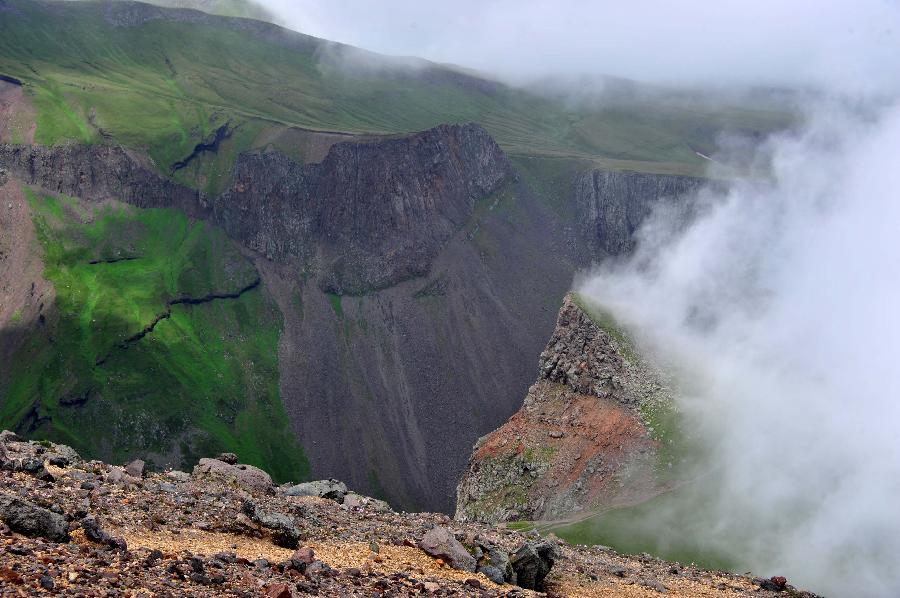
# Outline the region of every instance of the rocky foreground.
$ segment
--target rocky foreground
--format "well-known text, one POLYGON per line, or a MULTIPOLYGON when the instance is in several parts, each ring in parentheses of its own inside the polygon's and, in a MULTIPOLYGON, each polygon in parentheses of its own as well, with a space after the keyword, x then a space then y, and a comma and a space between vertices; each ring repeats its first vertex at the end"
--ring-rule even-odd
POLYGON ((780 578, 763 580, 669 563, 649 557, 626 557, 601 547, 573 547, 559 540, 483 524, 454 522, 442 514, 393 512, 386 503, 350 492, 342 483, 333 480, 275 487, 268 474, 252 466, 238 464, 235 454, 201 460, 191 474, 179 471, 148 473, 140 460, 121 467, 82 459, 71 448, 46 442, 25 441, 6 431, 0 437, 0 596, 48 595, 153 597, 174 596, 226 596, 288 598, 295 596, 658 596, 739 596, 812 595, 794 590, 780 578))

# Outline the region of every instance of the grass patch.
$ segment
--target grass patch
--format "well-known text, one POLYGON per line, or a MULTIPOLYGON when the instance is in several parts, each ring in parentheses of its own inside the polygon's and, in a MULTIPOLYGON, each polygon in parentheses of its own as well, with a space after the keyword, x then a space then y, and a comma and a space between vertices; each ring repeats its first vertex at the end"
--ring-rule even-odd
POLYGON ((712 547, 701 543, 692 531, 693 522, 698 521, 698 513, 703 514, 705 497, 699 494, 695 488, 684 486, 638 505, 609 510, 579 522, 548 528, 556 535, 573 544, 609 546, 624 554, 637 554, 646 552, 665 559, 684 564, 695 563, 708 568, 732 571, 739 564, 712 547))
POLYGON ((123 349, 122 345, 166 312, 167 301, 182 296, 198 297, 243 289, 258 277, 254 268, 219 230, 203 222, 192 222, 175 210, 142 210, 126 206, 102 207, 84 223, 75 203, 27 192, 44 257, 45 275, 56 289, 56 302, 45 331, 37 329, 14 358, 13 377, 1 390, 0 425, 69 444, 86 454, 115 462, 151 454, 180 466, 191 466, 197 458, 226 450, 238 453, 242 461, 263 467, 279 480, 303 479, 310 468, 287 423, 279 396, 277 350, 282 322, 275 303, 259 287, 234 299, 217 300, 200 305, 172 305, 170 317, 159 320, 152 332, 123 349), (74 405, 73 397, 87 398, 83 405, 74 405))
POLYGON ((505 524, 508 529, 522 533, 526 533, 536 528, 533 523, 529 521, 512 521, 505 524))

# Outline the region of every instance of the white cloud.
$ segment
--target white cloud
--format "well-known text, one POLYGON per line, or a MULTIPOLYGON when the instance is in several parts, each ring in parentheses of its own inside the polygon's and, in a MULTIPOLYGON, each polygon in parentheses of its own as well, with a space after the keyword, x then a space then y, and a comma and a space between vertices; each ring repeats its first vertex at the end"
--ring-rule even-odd
POLYGON ((636 0, 629 2, 570 0, 458 0, 451 2, 340 0, 264 0, 263 4, 282 16, 287 24, 303 32, 389 54, 415 56, 472 67, 518 79, 567 74, 599 73, 664 83, 818 85, 834 86, 849 92, 900 88, 900 9, 894 0, 760 0, 756 1, 718 0, 636 0))

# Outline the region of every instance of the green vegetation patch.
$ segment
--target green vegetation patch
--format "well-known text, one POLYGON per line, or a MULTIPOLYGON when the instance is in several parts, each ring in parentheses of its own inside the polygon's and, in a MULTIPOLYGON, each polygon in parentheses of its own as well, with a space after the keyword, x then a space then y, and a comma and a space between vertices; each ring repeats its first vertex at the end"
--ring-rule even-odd
POLYGON ((280 481, 306 478, 310 466, 289 428, 279 397, 277 351, 282 322, 274 302, 257 283, 259 274, 220 230, 201 222, 192 222, 174 210, 157 209, 143 210, 118 204, 89 210, 76 201, 28 194, 44 259, 46 276, 56 291, 55 304, 45 306, 46 319, 15 357, 12 379, 0 389, 0 426, 74 446, 86 455, 120 462, 135 457, 149 457, 160 465, 190 466, 200 457, 226 450, 236 452, 243 461, 264 468, 280 481), (239 295, 234 298, 210 299, 209 295, 239 295), (186 300, 208 300, 194 305, 186 300))

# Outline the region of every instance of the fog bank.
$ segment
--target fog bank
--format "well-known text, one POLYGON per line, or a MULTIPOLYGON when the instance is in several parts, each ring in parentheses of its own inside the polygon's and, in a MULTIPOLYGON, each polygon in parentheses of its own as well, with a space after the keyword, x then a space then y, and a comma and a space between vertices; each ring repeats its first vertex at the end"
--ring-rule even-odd
POLYGON ((630 3, 580 0, 459 0, 452 2, 337 0, 264 0, 260 3, 278 15, 281 21, 302 32, 387 54, 419 57, 483 70, 521 83, 548 76, 604 74, 663 84, 820 86, 848 91, 900 90, 900 72, 895 68, 900 54, 900 7, 895 0, 807 0, 746 2, 738 0, 666 2, 662 0, 638 0, 630 3))
POLYGON ((900 103, 864 117, 833 106, 817 109, 802 134, 774 139, 766 147, 773 169, 772 183, 738 183, 726 194, 705 193, 696 198, 702 216, 685 230, 673 230, 663 210, 644 227, 637 253, 627 262, 606 267, 580 283, 581 292, 616 315, 647 350, 677 366, 686 389, 681 401, 689 422, 711 445, 708 461, 697 465, 706 474, 693 490, 708 507, 692 513, 688 504, 660 514, 652 524, 662 537, 686 534, 758 573, 787 575, 794 584, 834 596, 900 596, 900 509, 896 508, 900 490, 900 281, 900 103))

